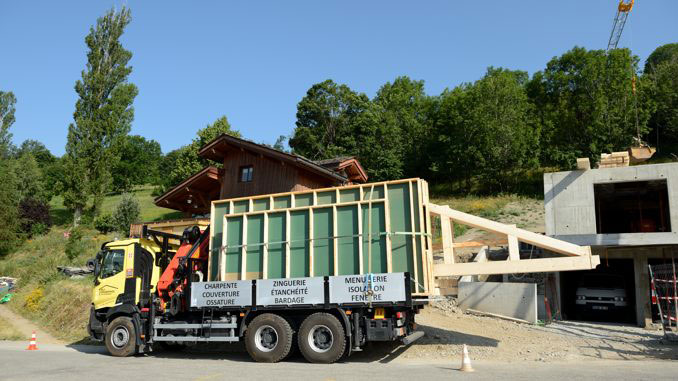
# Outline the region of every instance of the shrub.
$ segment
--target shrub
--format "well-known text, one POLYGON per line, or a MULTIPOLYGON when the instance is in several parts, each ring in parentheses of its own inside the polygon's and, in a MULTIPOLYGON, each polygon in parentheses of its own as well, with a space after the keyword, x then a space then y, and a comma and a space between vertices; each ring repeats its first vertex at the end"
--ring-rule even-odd
POLYGON ((45 234, 49 231, 49 226, 43 223, 38 222, 32 225, 31 229, 30 236, 37 236, 45 234))
POLYGON ((116 222, 113 216, 109 212, 101 215, 94 220, 94 226, 100 233, 106 234, 112 232, 116 230, 116 222))
POLYGON ((86 250, 86 244, 83 239, 83 235, 82 228, 76 227, 70 231, 69 237, 65 247, 65 253, 69 260, 73 260, 76 258, 86 250))
POLYGON ((42 234, 46 232, 52 224, 50 216, 50 206, 45 202, 29 197, 21 201, 19 206, 20 228, 22 233, 29 237, 38 234, 42 234))
POLYGON ((117 232, 127 235, 129 233, 130 225, 138 221, 140 214, 140 209, 138 201, 133 195, 127 193, 122 195, 122 198, 116 207, 113 217, 117 232))
POLYGON ((37 312, 40 306, 40 302, 42 301, 44 294, 43 290, 40 286, 32 291, 25 297, 24 306, 26 309, 32 312, 37 312))

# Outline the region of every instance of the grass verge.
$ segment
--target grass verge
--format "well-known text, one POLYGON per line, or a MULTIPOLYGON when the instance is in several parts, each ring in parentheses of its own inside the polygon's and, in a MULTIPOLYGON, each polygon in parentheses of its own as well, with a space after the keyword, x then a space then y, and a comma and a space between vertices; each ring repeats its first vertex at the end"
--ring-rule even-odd
POLYGON ((28 338, 12 326, 10 322, 2 317, 0 317, 0 340, 8 340, 13 341, 28 340, 28 338))

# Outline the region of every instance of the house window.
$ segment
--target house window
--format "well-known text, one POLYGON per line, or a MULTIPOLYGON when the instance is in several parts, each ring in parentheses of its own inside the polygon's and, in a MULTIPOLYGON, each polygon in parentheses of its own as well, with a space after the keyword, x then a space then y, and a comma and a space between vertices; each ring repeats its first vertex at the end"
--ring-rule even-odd
POLYGON ((598 184, 594 184, 594 191, 596 212, 597 234, 629 233, 671 232, 670 216, 668 196, 667 181, 663 180, 624 182, 598 184))
POLYGON ((239 182, 251 182, 252 180, 253 171, 253 167, 251 166, 245 166, 240 168, 239 175, 239 182))

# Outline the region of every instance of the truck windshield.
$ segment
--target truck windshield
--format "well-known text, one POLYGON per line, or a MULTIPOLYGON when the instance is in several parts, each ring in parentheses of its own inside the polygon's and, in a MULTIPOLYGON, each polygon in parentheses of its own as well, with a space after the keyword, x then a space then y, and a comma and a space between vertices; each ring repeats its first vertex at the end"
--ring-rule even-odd
POLYGON ((104 258, 103 257, 100 279, 104 279, 110 277, 119 273, 123 270, 124 262, 124 250, 110 250, 106 252, 104 258))

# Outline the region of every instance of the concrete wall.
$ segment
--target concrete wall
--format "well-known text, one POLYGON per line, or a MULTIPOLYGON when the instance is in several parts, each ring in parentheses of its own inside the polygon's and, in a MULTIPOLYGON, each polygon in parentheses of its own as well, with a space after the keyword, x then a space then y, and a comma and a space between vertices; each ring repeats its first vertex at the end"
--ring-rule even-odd
POLYGON ((537 320, 537 285, 533 283, 508 283, 486 282, 459 282, 459 288, 458 303, 462 310, 469 309, 496 314, 523 320, 536 324, 537 320))
POLYGON ((546 234, 575 243, 585 245, 630 245, 634 244, 651 245, 659 245, 678 244, 678 179, 678 163, 644 165, 614 168, 583 170, 548 173, 544 173, 545 217, 546 234), (614 234, 596 234, 596 222, 594 188, 594 184, 634 181, 662 180, 667 179, 671 227, 672 233, 636 233, 614 234))

